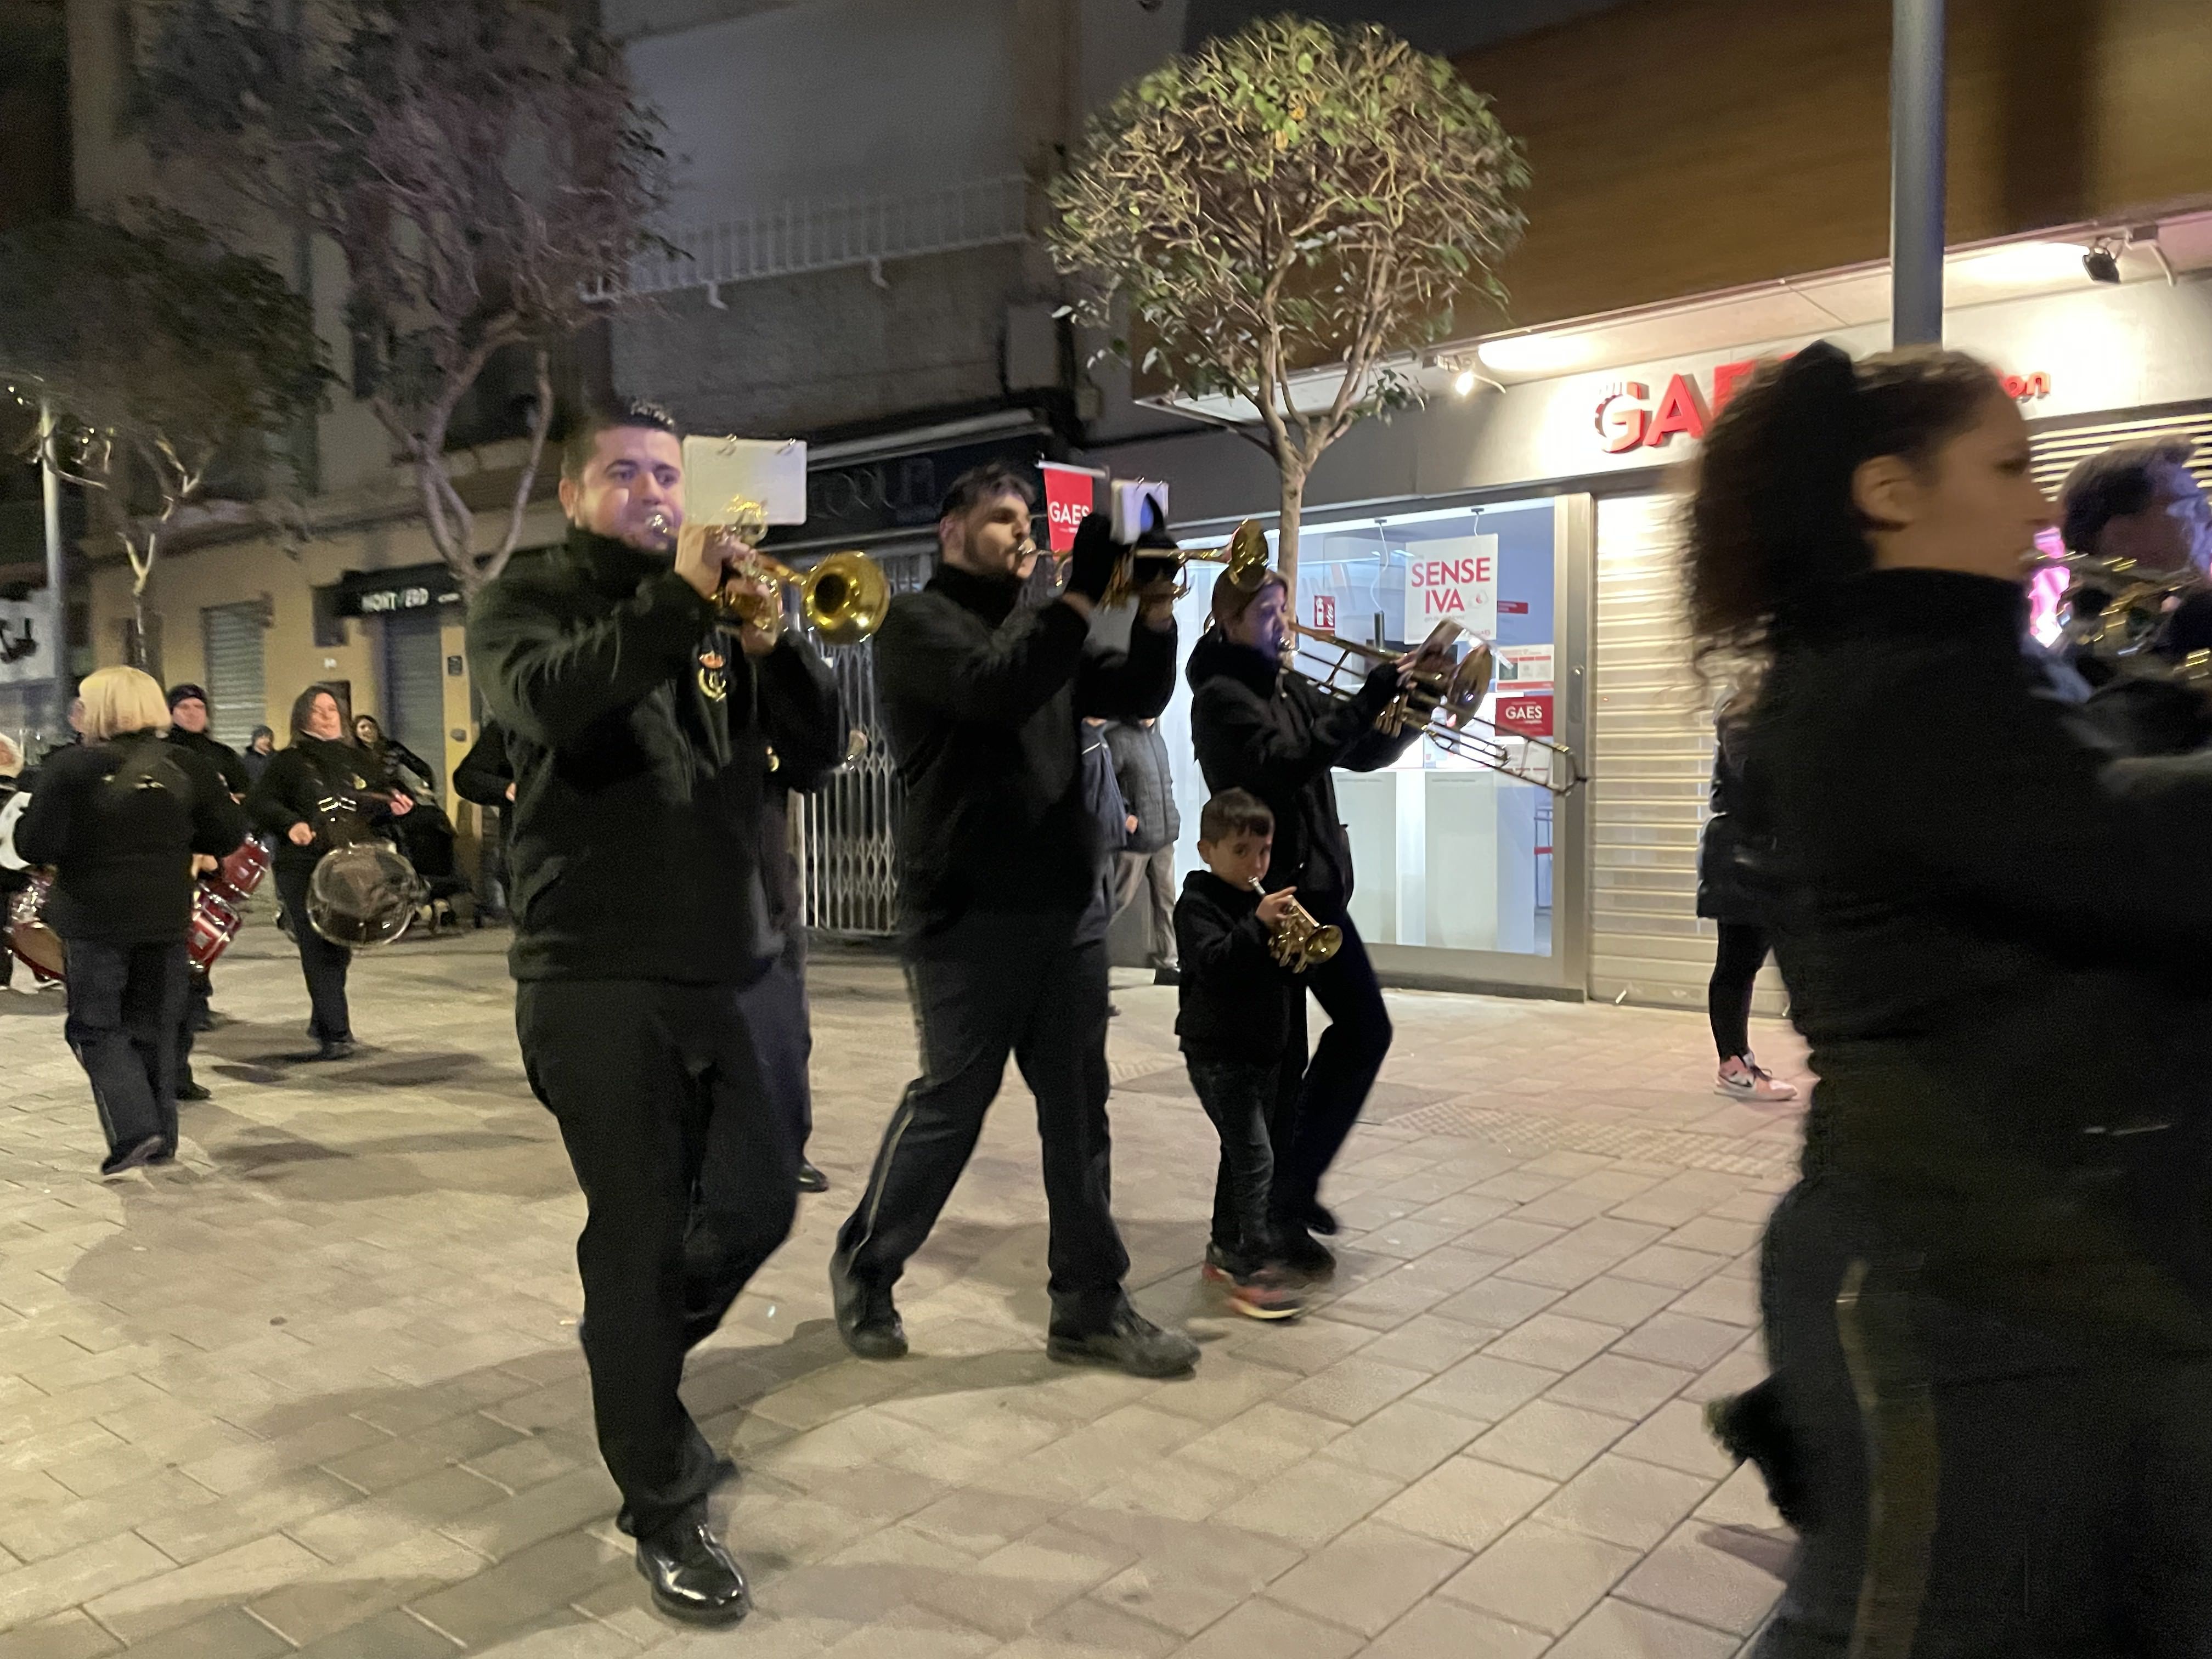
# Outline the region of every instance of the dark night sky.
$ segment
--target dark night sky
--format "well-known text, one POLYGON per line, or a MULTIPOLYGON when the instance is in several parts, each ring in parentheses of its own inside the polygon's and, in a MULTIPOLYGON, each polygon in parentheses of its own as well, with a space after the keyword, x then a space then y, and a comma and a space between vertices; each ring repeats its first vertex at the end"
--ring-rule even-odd
MULTIPOLYGON (((1338 23, 1373 22, 1382 24, 1425 50, 1454 53, 1621 4, 1623 0, 1301 0, 1291 9, 1301 15, 1338 23)), ((1190 0, 1187 41, 1191 45, 1238 27, 1255 16, 1284 10, 1281 0, 1190 0)))

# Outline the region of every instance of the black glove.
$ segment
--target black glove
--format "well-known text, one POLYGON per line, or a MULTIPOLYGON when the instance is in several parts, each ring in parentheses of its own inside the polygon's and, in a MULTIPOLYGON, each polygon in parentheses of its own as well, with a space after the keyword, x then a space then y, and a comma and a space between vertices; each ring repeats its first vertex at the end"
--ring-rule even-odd
POLYGON ((1109 519, 1094 512, 1085 516, 1079 528, 1072 552, 1066 585, 1067 592, 1081 595, 1095 603, 1102 600, 1127 550, 1113 538, 1109 519))
POLYGON ((1371 715, 1380 715, 1404 689, 1401 683, 1398 663, 1394 660, 1379 663, 1367 677, 1354 701, 1363 711, 1371 715))

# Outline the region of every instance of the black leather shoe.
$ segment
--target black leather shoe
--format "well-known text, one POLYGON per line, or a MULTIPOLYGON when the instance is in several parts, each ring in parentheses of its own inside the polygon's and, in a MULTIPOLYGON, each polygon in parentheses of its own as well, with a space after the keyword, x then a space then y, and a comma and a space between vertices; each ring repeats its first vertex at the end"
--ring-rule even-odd
POLYGON ((117 1176, 143 1167, 156 1160, 163 1153, 165 1144, 160 1134, 145 1137, 112 1153, 100 1166, 103 1176, 117 1176))
POLYGON ((356 1051, 356 1044, 349 1039, 323 1040, 315 1054, 308 1058, 316 1062, 338 1061, 351 1058, 356 1051))
POLYGON ((1310 1200, 1304 1207, 1302 1221, 1311 1232, 1326 1237, 1335 1237, 1340 1230, 1338 1219, 1332 1211, 1316 1200, 1310 1200))
POLYGON ((800 1191, 811 1194, 818 1194, 828 1191, 830 1184, 824 1173, 809 1161, 802 1160, 798 1177, 798 1187, 800 1191))
POLYGON ((1191 1372, 1200 1358, 1199 1346, 1185 1335, 1158 1327, 1125 1304, 1105 1328, 1087 1332, 1052 1328, 1048 1334, 1048 1357, 1063 1363, 1088 1363, 1110 1366, 1141 1377, 1170 1377, 1191 1372))
POLYGON ((195 1081, 187 1080, 179 1085, 176 1093, 177 1099, 181 1103, 204 1103, 213 1098, 211 1091, 195 1081))
POLYGON ((1282 1228, 1278 1247, 1282 1265, 1300 1278, 1311 1281, 1327 1279, 1334 1276, 1337 1264, 1334 1254, 1302 1226, 1282 1228))
POLYGON ((714 1536, 703 1517, 694 1516, 637 1540, 636 1566, 648 1582, 655 1607, 673 1619, 700 1625, 728 1626, 742 1620, 750 1610, 750 1598, 744 1577, 721 1543, 714 1536))
POLYGON ((1179 968, 1170 965, 1160 965, 1155 969, 1153 982, 1157 986, 1178 986, 1182 983, 1179 968))
POLYGON ((907 1356, 908 1343, 889 1290, 866 1285, 852 1276, 849 1261, 842 1252, 834 1252, 830 1260, 830 1274, 835 1317, 841 1339, 855 1356, 872 1360, 893 1360, 907 1356))

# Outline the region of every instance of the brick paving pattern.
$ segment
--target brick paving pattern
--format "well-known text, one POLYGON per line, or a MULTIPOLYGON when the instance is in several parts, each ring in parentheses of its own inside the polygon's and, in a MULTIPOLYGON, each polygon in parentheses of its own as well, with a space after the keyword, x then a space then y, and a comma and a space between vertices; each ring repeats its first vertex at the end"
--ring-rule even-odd
MULTIPOLYGON (((650 1612, 592 1443, 572 1248, 583 1212, 551 1123, 524 1087, 496 939, 404 943, 356 967, 357 1060, 304 1066, 306 998, 283 941, 261 927, 221 965, 216 1002, 234 1021, 204 1040, 198 1069, 217 1099, 186 1109, 179 1164, 103 1185, 87 1085, 61 1042, 58 994, 0 1003, 0 1659, 449 1656, 834 1656, 834 1659, 1731 1659, 1769 1611, 1790 1540, 1748 1468, 1731 1474, 1701 1431, 1700 1402, 1760 1375, 1753 1308, 1756 1235, 1795 1156, 1797 1118, 1716 1099, 1703 1022, 1679 1013, 1394 992, 1398 1046, 1328 1193, 1346 1224, 1338 1284, 1295 1326, 1240 1321, 1197 1281, 1214 1149, 1173 1048, 1173 991, 1124 984, 1113 1036, 1116 1194, 1139 1305, 1204 1341, 1197 1378, 1162 1383, 1054 1366, 1042 1358, 1044 1226, 1032 1114, 1012 1075, 974 1164, 900 1292, 915 1357, 886 1367, 846 1357, 826 1316, 825 1258, 914 1055, 897 972, 879 958, 834 955, 816 964, 817 1159, 836 1182, 691 1365, 685 1394, 709 1435, 744 1468, 717 1512, 757 1588, 757 1612, 733 1632, 686 1632, 650 1612)), ((1759 1033, 1785 1075, 1802 1064, 1786 1032, 1759 1033)))

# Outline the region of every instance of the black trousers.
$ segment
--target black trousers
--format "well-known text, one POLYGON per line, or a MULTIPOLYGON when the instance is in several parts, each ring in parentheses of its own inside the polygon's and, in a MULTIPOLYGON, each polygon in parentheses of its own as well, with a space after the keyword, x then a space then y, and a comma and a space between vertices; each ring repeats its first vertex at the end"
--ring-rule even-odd
POLYGON ((193 1082, 191 1059, 198 1027, 208 1017, 211 996, 211 977, 188 962, 187 988, 184 1012, 180 1020, 177 1041, 177 1081, 181 1087, 193 1082))
POLYGON ((740 994, 739 1003, 749 1025, 769 1106, 785 1115, 790 1125, 802 1157, 812 1129, 810 1068, 811 1047, 811 1017, 805 987, 806 946, 804 928, 794 924, 787 933, 785 950, 760 980, 740 994))
POLYGON ((585 1300, 581 1338, 591 1380, 599 1446, 624 1499, 619 1524, 633 1534, 649 1534, 683 1516, 714 1484, 716 1459, 678 1396, 686 1353, 714 1332, 744 1285, 787 1236, 796 1212, 798 1151, 786 1117, 768 1107, 737 988, 635 981, 521 982, 515 1012, 526 1072, 536 1096, 554 1114, 589 1209, 577 1252, 585 1300))
POLYGON ((1186 1058, 1187 1068, 1203 1109, 1216 1128, 1220 1146, 1210 1240, 1233 1271, 1247 1271, 1264 1264, 1276 1251, 1268 1209, 1275 1163, 1269 1128, 1279 1083, 1279 1069, 1273 1065, 1186 1058))
POLYGON ((86 1071, 111 1153, 154 1136, 173 1148, 178 1137, 176 1042, 183 1016, 188 963, 184 940, 122 946, 75 938, 68 940, 66 1042, 86 1071))
POLYGON ((1291 1023, 1271 1129, 1276 1159, 1272 1206, 1278 1224, 1299 1224, 1302 1210, 1316 1200, 1320 1182, 1353 1127, 1389 1049, 1394 1033, 1375 972, 1354 922, 1340 905, 1309 904, 1317 920, 1340 927, 1344 943, 1334 957, 1298 975, 1289 994, 1291 1023), (1308 1058, 1306 991, 1310 991, 1331 1022, 1308 1058))
POLYGON ((1718 922, 1716 962, 1709 983, 1709 1018, 1719 1058, 1724 1061, 1749 1053, 1748 1022, 1756 978, 1769 954, 1771 941, 1766 929, 1756 924, 1718 922))
POLYGON ((2204 1659, 2212 1653, 2212 1358, 2065 1334, 1930 1293, 1910 1254, 1888 1250, 1832 1177, 1813 1177, 1785 1196, 1770 1224, 1764 1258, 1765 1325, 1783 1421, 1807 1495, 1808 1523, 1776 1618, 1756 1650, 1759 1659, 2204 1659))
POLYGON ((312 1004, 311 1034, 320 1042, 349 1041, 352 1037, 346 988, 351 951, 331 943, 315 932, 308 919, 307 896, 313 867, 278 866, 276 875, 280 896, 290 923, 312 1004))
POLYGON ((1073 945, 1076 917, 972 914, 908 957, 905 964, 924 1073, 908 1085, 887 1127, 867 1188, 837 1240, 856 1280, 889 1289, 929 1234, 972 1153, 1012 1054, 1036 1100, 1050 1226, 1048 1257, 1054 1327, 1070 1332, 1101 1329, 1121 1308, 1128 1261, 1110 1212, 1110 1138, 1106 1108, 1109 1087, 1106 1053, 1108 972, 1104 942, 1073 945))

